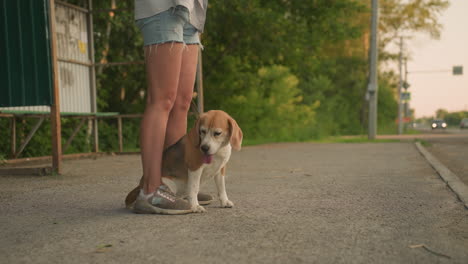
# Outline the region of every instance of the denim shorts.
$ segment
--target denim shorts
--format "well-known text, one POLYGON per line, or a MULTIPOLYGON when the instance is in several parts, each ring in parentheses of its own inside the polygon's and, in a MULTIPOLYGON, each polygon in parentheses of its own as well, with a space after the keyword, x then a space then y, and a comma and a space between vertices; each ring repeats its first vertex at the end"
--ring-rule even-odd
POLYGON ((189 23, 189 12, 186 7, 179 5, 150 17, 136 20, 136 24, 142 33, 145 46, 170 42, 175 42, 184 43, 188 45, 193 44, 200 44, 199 31, 189 23))

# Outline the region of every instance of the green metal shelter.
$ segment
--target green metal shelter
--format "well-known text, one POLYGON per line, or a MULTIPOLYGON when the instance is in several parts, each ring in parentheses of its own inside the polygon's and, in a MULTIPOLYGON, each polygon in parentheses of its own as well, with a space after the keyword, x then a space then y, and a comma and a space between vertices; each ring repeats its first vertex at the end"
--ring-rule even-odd
POLYGON ((0 107, 24 106, 51 105, 52 101, 52 69, 50 52, 49 19, 48 15, 49 1, 45 0, 20 0, 16 1, 8 0, 1 0, 0 33, 1 37, 0 46, 2 61, 0 64, 0 80, 2 80, 0 87, 0 107))

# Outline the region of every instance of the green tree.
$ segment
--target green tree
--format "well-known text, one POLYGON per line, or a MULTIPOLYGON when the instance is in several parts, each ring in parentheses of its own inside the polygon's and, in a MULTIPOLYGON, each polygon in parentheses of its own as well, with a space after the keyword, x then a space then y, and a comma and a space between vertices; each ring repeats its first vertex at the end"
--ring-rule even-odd
MULTIPOLYGON (((380 44, 384 51, 391 42, 395 42, 400 36, 410 36, 416 32, 428 33, 432 38, 437 39, 440 37, 442 26, 438 21, 440 14, 449 7, 449 1, 445 0, 410 0, 406 1, 394 0, 382 0, 380 6, 380 23, 379 27, 380 35, 380 44)), ((386 49, 386 52, 382 54, 381 59, 396 59, 398 55, 390 53, 386 49)))
POLYGON ((318 103, 310 105, 302 104, 302 99, 301 92, 297 87, 299 80, 285 66, 273 66, 260 68, 256 74, 248 74, 247 78, 251 78, 256 85, 248 88, 241 94, 233 96, 222 103, 222 108, 231 113, 236 113, 236 119, 243 129, 244 133, 247 137, 255 137, 279 141, 286 140, 303 140, 310 138, 315 122, 314 118, 315 114, 314 110, 318 105, 318 103))
POLYGON ((438 109, 436 112, 436 118, 440 119, 444 119, 449 112, 445 109, 438 109))

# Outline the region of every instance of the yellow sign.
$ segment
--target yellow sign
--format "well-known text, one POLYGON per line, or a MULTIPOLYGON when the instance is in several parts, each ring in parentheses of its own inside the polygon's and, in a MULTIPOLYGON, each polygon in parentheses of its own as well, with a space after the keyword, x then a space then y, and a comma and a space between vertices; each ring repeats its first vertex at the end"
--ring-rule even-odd
POLYGON ((87 49, 86 44, 87 43, 80 41, 82 40, 78 40, 78 45, 80 52, 84 54, 86 53, 86 47, 87 49))

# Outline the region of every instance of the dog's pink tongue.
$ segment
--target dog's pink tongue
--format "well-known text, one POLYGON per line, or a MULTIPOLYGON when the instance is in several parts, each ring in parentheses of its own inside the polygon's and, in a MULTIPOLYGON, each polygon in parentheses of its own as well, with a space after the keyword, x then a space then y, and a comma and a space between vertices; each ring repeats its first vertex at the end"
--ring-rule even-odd
POLYGON ((203 155, 203 162, 207 164, 210 164, 212 160, 212 155, 203 155))

